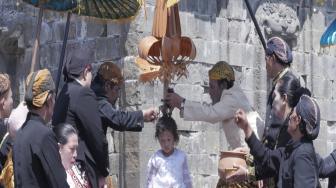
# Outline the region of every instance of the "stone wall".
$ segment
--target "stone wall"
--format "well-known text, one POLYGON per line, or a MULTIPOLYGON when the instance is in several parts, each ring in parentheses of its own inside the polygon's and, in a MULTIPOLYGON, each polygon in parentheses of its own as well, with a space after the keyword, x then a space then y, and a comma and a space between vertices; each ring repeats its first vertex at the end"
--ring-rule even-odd
MULTIPOLYGON (((188 68, 190 77, 181 79, 172 83, 175 91, 188 99, 196 101, 209 102, 207 71, 216 61, 224 60, 235 66, 237 81, 241 86, 248 97, 252 106, 263 116, 265 112, 267 91, 265 63, 263 50, 243 0, 180 0, 180 15, 183 35, 191 37, 197 47, 197 57, 188 68)), ((311 89, 321 108, 322 120, 321 132, 315 143, 316 150, 324 157, 336 147, 336 115, 335 83, 336 77, 335 70, 336 51, 334 47, 322 49, 319 44, 319 40, 326 27, 336 16, 336 1, 328 0, 323 5, 311 0, 277 0, 267 1, 250 0, 252 6, 266 38, 276 35, 284 37, 294 50, 294 57, 293 68, 302 78, 306 86, 311 89)), ((151 83, 143 84, 137 81, 139 72, 133 61, 137 54, 137 44, 141 38, 150 35, 153 17, 155 0, 146 0, 147 20, 143 10, 131 24, 97 23, 91 20, 73 16, 70 29, 68 48, 68 52, 79 47, 92 48, 96 61, 112 60, 123 68, 126 80, 119 105, 124 109, 133 110, 160 105, 162 96, 162 84, 156 81, 151 83)), ((37 9, 23 4, 17 5, 12 1, 0 0, 0 36, 1 40, 0 57, 0 70, 9 72, 15 81, 13 83, 17 101, 22 98, 23 90, 23 81, 29 70, 33 40, 36 25, 37 9)), ((222 128, 217 124, 211 124, 200 122, 186 122, 179 118, 178 110, 174 110, 174 117, 177 121, 181 137, 178 146, 187 153, 189 166, 193 181, 194 187, 215 187, 218 178, 217 171, 220 150, 226 150, 227 146, 222 128)), ((120 133, 110 130, 107 135, 109 142, 111 173, 116 183, 121 187, 145 187, 147 162, 150 156, 159 148, 159 144, 154 138, 155 127, 153 123, 147 123, 141 133, 120 133)), ((65 16, 55 12, 45 12, 42 29, 39 67, 47 67, 55 74, 57 69, 65 24, 65 16)))

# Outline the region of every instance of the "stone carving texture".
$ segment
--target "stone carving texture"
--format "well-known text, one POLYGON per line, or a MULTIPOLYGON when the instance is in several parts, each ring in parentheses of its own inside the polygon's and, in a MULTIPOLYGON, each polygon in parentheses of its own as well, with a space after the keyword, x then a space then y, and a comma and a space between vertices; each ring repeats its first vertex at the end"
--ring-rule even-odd
POLYGON ((278 1, 273 1, 261 4, 258 8, 256 12, 256 17, 259 18, 259 22, 264 29, 264 33, 266 38, 270 38, 270 37, 275 35, 280 36, 293 45, 293 42, 296 42, 298 35, 299 37, 300 26, 300 22, 296 12, 289 4, 282 1, 276 0, 278 1))

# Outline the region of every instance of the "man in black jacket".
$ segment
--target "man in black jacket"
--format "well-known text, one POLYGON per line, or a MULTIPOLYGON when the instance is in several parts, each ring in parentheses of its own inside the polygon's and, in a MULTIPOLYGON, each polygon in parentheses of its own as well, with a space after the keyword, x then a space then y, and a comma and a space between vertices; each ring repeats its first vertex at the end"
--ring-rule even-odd
POLYGON ((136 132, 141 131, 144 125, 144 122, 148 122, 152 121, 156 118, 156 114, 155 108, 150 108, 146 110, 131 111, 123 111, 116 109, 115 104, 119 96, 119 92, 120 88, 124 80, 120 68, 116 65, 111 62, 106 62, 101 65, 92 83, 91 87, 97 96, 98 102, 99 113, 101 118, 104 131, 106 135, 107 127, 109 127, 118 131, 131 131, 136 132))
POLYGON ((54 105, 54 84, 50 72, 46 69, 31 73, 27 78, 27 88, 25 96, 25 100, 29 110, 26 121, 16 134, 13 149, 14 175, 15 187, 19 188, 23 187, 28 188, 47 188, 64 188, 69 187, 66 181, 66 174, 63 166, 62 165, 56 138, 52 131, 46 124, 52 117, 54 105))
POLYGON ((53 119, 53 125, 56 126, 62 123, 69 123, 77 128, 79 137, 79 146, 77 150, 77 159, 83 166, 90 182, 92 188, 101 187, 105 182, 105 177, 108 176, 108 160, 107 141, 103 131, 100 117, 98 111, 98 106, 95 94, 90 88, 92 77, 92 71, 91 62, 93 62, 90 52, 77 50, 72 56, 70 60, 66 65, 63 70, 66 81, 57 99, 53 119))

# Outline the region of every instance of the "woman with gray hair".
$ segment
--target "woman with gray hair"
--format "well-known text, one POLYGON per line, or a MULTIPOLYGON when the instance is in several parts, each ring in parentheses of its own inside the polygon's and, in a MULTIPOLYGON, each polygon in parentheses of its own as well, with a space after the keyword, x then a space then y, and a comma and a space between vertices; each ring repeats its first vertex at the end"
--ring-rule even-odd
POLYGON ((257 161, 268 166, 268 167, 278 171, 278 179, 277 188, 288 188, 295 187, 314 188, 319 186, 318 169, 318 165, 313 144, 313 140, 317 138, 320 127, 320 110, 316 101, 307 95, 302 95, 298 103, 290 116, 289 123, 287 130, 291 137, 291 139, 286 147, 273 150, 266 148, 257 138, 253 132, 248 122, 244 110, 237 110, 235 117, 237 124, 244 132, 246 141, 250 149, 251 153, 257 161))

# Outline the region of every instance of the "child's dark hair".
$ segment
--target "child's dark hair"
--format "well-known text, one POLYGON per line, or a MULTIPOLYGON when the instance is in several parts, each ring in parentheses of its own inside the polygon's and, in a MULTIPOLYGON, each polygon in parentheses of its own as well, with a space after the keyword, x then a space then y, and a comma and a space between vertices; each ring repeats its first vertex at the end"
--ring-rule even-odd
POLYGON ((174 141, 177 143, 179 140, 179 136, 177 130, 177 125, 174 119, 168 116, 164 116, 160 118, 159 118, 157 123, 156 126, 155 138, 158 139, 159 135, 163 132, 165 131, 169 131, 173 134, 174 138, 174 141))

